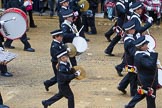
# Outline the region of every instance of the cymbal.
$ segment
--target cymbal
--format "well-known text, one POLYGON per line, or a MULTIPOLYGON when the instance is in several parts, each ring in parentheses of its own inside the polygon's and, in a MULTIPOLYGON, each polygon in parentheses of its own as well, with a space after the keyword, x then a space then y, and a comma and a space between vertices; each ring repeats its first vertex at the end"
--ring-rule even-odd
POLYGON ((81 80, 85 78, 86 77, 86 73, 83 67, 79 66, 76 66, 72 67, 72 72, 75 73, 76 71, 80 71, 81 72, 80 76, 76 77, 77 80, 81 80))
POLYGON ((80 11, 87 11, 89 8, 89 2, 86 0, 79 0, 78 4, 79 6, 83 4, 84 4, 84 8, 81 8, 80 11))
POLYGON ((69 51, 68 52, 69 57, 73 57, 77 55, 77 51, 75 46, 71 43, 67 43, 65 44, 66 48, 69 48, 71 50, 69 51))

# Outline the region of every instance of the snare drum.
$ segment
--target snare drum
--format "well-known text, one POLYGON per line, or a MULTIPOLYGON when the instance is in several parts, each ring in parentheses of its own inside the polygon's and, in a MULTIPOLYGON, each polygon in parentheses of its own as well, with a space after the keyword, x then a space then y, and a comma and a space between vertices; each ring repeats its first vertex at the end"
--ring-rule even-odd
POLYGON ((156 45, 156 40, 152 37, 154 36, 146 35, 145 36, 147 41, 149 41, 148 46, 149 50, 151 50, 155 49, 156 45))
POLYGON ((10 8, 6 10, 5 10, 0 17, 0 21, 5 21, 5 22, 0 32, 1 32, 1 33, 4 37, 12 40, 16 39, 21 38, 24 33, 25 33, 27 29, 28 21, 26 13, 24 13, 21 9, 15 8, 10 8), (12 21, 13 17, 15 17, 14 21, 13 19, 12 21))
POLYGON ((88 46, 86 40, 82 37, 78 36, 74 38, 72 44, 75 46, 78 53, 83 53, 85 50, 86 52, 86 50, 88 46))

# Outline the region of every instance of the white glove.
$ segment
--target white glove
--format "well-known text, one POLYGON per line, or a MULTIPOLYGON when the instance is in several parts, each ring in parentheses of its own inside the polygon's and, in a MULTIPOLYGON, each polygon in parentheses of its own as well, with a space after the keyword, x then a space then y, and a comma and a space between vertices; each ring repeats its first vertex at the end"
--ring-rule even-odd
POLYGON ((147 10, 150 11, 151 11, 152 8, 149 6, 147 6, 147 10))
POLYGON ((80 76, 81 72, 79 70, 75 72, 75 74, 76 76, 80 76))
POLYGON ((136 36, 137 40, 140 36, 141 38, 141 34, 139 33, 137 33, 136 36))
POLYGON ((148 17, 147 21, 150 23, 152 23, 153 19, 152 17, 148 17))
POLYGON ((29 1, 25 1, 23 5, 23 6, 27 7, 26 6, 30 5, 30 2, 29 1))
POLYGON ((0 21, 0 24, 3 26, 5 22, 6 21, 0 21))
POLYGON ((133 9, 129 9, 130 12, 133 13, 133 9))
POLYGON ((78 16, 79 15, 78 11, 75 11, 74 14, 74 16, 78 16))
POLYGON ((130 20, 131 17, 127 15, 127 19, 130 20))
POLYGON ((83 7, 86 5, 82 4, 80 6, 81 8, 85 8, 83 7))
POLYGON ((77 31, 76 36, 79 36, 79 32, 78 33, 77 31))
POLYGON ((71 49, 69 48, 66 49, 68 50, 66 51, 71 52, 71 49))

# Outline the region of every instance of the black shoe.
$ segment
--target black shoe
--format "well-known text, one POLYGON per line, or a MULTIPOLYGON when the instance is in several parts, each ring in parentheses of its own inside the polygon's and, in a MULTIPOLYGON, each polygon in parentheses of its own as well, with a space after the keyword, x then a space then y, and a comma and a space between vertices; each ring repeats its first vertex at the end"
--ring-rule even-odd
POLYGON ((126 90, 122 89, 118 86, 117 89, 123 93, 124 94, 128 93, 127 92, 126 90))
POLYGON ((8 77, 12 77, 14 75, 8 72, 1 72, 1 76, 8 77))
POLYGON ((50 13, 50 17, 53 17, 54 16, 54 12, 51 11, 50 13))
POLYGON ((44 108, 48 108, 48 105, 46 105, 46 100, 44 100, 43 99, 42 104, 44 107, 44 108))
POLYGON ((105 35, 106 38, 108 42, 111 42, 111 39, 105 35))
POLYGON ((123 75, 122 73, 121 75, 122 69, 119 69, 116 65, 115 68, 117 72, 117 73, 121 78, 123 75))
POLYGON ((5 47, 6 48, 11 49, 15 49, 15 47, 13 46, 8 46, 4 45, 5 47))
POLYGON ((91 40, 86 38, 84 39, 88 42, 91 40))
POLYGON ((89 35, 94 35, 98 33, 89 32, 85 32, 89 35))
POLYGON ((28 49, 24 49, 24 51, 33 52, 35 52, 35 49, 31 48, 26 48, 28 49))
POLYGON ((108 53, 105 49, 104 53, 109 56, 116 56, 114 54, 110 53, 108 53))
POLYGON ((0 108, 10 108, 8 106, 4 105, 0 105, 0 108))
POLYGON ((31 28, 37 28, 37 25, 30 25, 31 28))
POLYGON ((48 91, 49 91, 49 87, 47 85, 45 80, 43 83, 45 87, 45 90, 48 91))

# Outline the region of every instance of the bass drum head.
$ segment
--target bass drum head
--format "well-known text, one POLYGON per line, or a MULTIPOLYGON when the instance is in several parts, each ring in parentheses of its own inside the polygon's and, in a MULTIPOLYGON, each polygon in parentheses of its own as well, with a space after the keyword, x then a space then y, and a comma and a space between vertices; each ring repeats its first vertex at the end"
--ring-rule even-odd
POLYGON ((151 50, 155 49, 156 45, 156 41, 155 40, 152 36, 148 35, 145 35, 147 41, 149 41, 148 46, 149 49, 151 50))
POLYGON ((10 8, 6 10, 5 10, 3 14, 1 15, 0 20, 5 20, 3 21, 9 20, 11 21, 9 21, 5 22, 3 26, 4 28, 1 29, 1 33, 4 37, 12 40, 20 38, 26 31, 27 27, 27 17, 25 13, 21 10, 17 8, 10 8), (12 19, 15 17, 16 18, 15 20, 11 20, 12 19))
POLYGON ((162 68, 158 68, 158 82, 162 87, 162 68))
POLYGON ((78 36, 80 37, 75 37, 73 40, 72 44, 75 46, 78 53, 83 53, 85 50, 86 52, 86 50, 88 46, 86 40, 82 37, 78 36))

